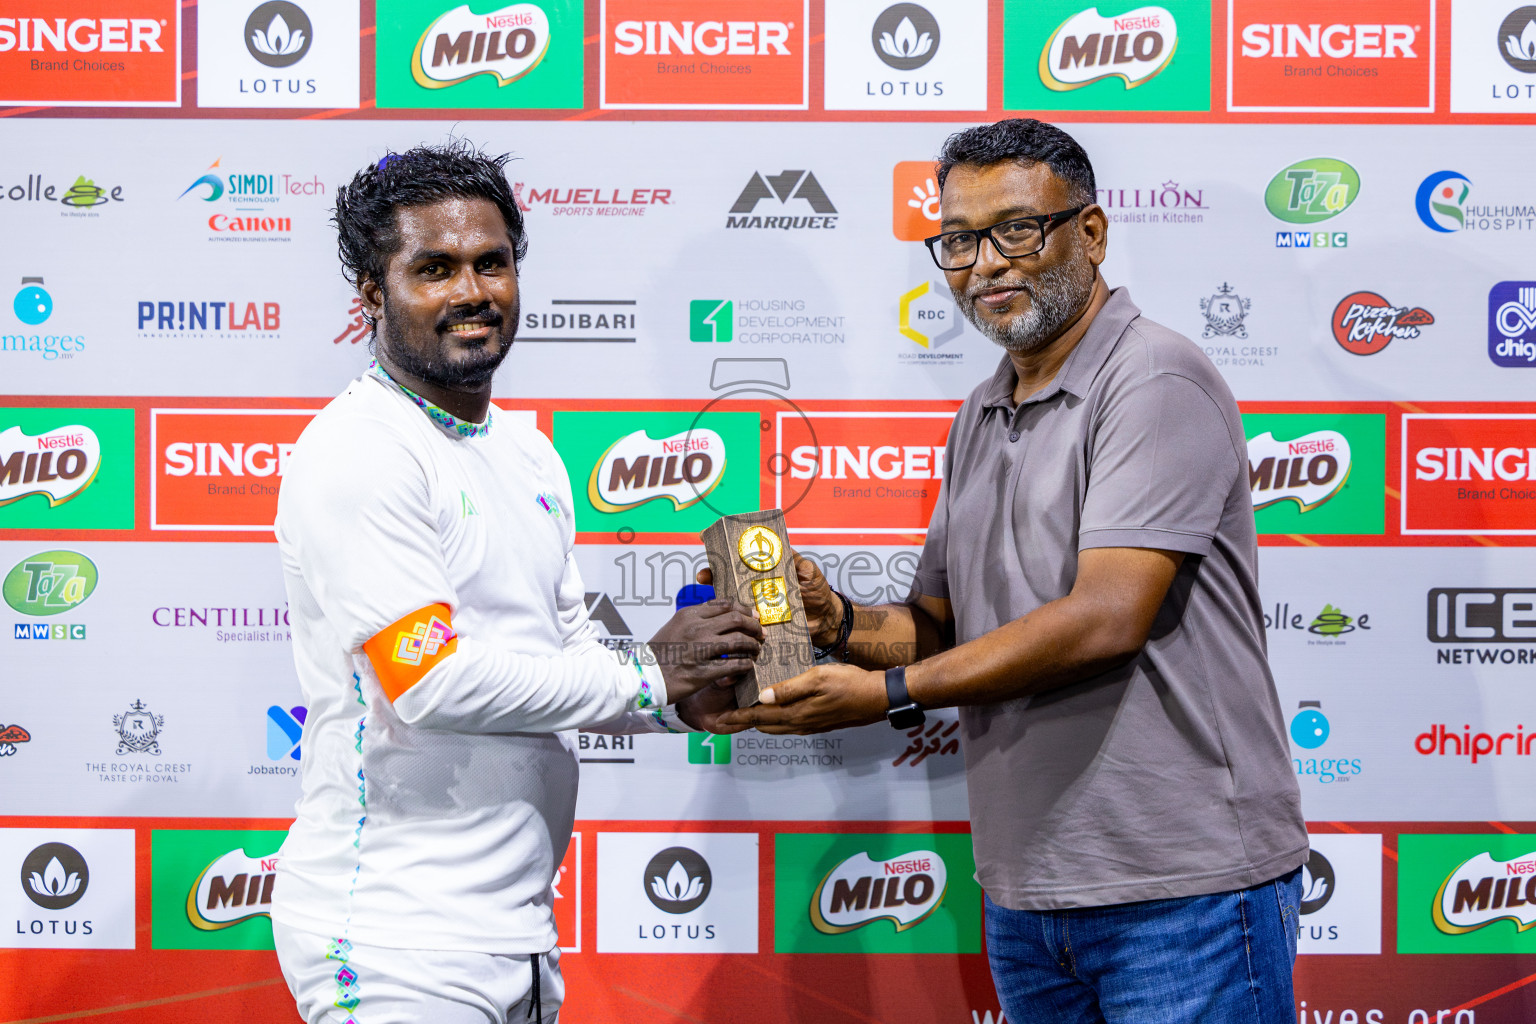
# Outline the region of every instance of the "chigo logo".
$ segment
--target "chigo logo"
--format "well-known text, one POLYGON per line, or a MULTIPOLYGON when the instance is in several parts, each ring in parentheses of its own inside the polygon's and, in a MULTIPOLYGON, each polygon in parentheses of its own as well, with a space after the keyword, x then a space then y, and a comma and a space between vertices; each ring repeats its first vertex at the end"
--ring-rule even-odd
POLYGON ((1536 852, 1507 861, 1498 861, 1489 852, 1482 852, 1461 864, 1445 879, 1435 897, 1432 913, 1436 928, 1445 934, 1460 935, 1482 928, 1501 920, 1511 920, 1519 933, 1536 926, 1536 852))
POLYGON ((698 428, 655 440, 643 429, 622 437, 606 450, 598 460, 589 478, 588 497, 594 506, 603 512, 620 512, 655 499, 666 498, 680 511, 704 499, 723 480, 726 464, 726 450, 723 438, 713 430, 698 428))
POLYGON ((46 495, 51 506, 57 506, 77 496, 94 481, 101 464, 100 442, 94 431, 84 426, 71 425, 54 428, 39 435, 29 435, 16 425, 0 433, 0 507, 35 494, 46 495))
POLYGON ((269 916, 279 857, 275 854, 254 858, 237 848, 218 857, 197 876, 188 893, 186 903, 187 921, 202 932, 220 930, 257 916, 269 916))
POLYGON ((1247 442, 1250 480, 1255 511, 1287 500, 1295 502, 1301 512, 1310 511, 1334 497, 1345 485, 1351 470, 1351 454, 1349 440, 1337 430, 1318 430, 1288 441, 1277 440, 1271 432, 1264 432, 1247 442))
POLYGON ((1049 38, 1039 60, 1040 81, 1053 91, 1074 90, 1103 79, 1119 77, 1128 90, 1144 84, 1165 69, 1173 58, 1178 42, 1176 22, 1171 12, 1162 7, 1145 6, 1111 18, 1102 16, 1096 7, 1078 12, 1061 24, 1049 38))
POLYGON ((501 87, 521 78, 536 68, 548 51, 551 35, 549 18, 540 6, 530 3, 519 3, 485 14, 473 14, 467 5, 457 7, 433 20, 417 43, 411 61, 412 76, 418 85, 431 89, 446 88, 482 74, 493 76, 501 87))
POLYGON ((842 934, 881 919, 892 921, 898 933, 918 925, 939 907, 947 889, 947 872, 944 860, 935 851, 917 850, 883 861, 875 861, 864 851, 843 860, 825 876, 812 895, 810 914, 814 928, 825 934, 842 934))

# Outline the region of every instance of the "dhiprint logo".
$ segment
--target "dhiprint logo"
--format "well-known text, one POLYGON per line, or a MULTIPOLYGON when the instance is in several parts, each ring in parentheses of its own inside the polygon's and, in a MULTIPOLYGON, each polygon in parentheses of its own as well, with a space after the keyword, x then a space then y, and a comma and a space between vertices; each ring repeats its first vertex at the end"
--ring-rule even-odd
POLYGON ((58 841, 40 845, 30 852, 22 862, 21 873, 23 890, 33 903, 47 910, 61 910, 72 906, 85 896, 90 878, 89 868, 84 857, 72 846, 58 841))
POLYGON ((281 761, 285 759, 300 761, 302 729, 307 717, 307 708, 298 706, 287 709, 274 705, 266 710, 266 757, 272 761, 281 761))
POLYGON ((834 229, 837 225, 837 210, 811 170, 784 170, 775 176, 754 172, 730 209, 726 228, 801 229, 834 229), (777 199, 779 206, 786 206, 793 200, 804 201, 817 216, 741 216, 754 213, 761 201, 777 199))
POLYGON ((1278 172, 1266 187, 1265 202, 1268 211, 1280 220, 1297 224, 1312 224, 1333 218, 1349 207, 1358 196, 1361 186, 1359 174, 1350 164, 1331 158, 1313 158, 1296 162, 1278 172))
POLYGON ((1438 232, 1451 233, 1467 227, 1464 208, 1471 192, 1471 181, 1460 173, 1452 171, 1440 171, 1427 176, 1417 190, 1415 201, 1416 211, 1420 219, 1427 227, 1438 232))
POLYGON ((1414 306, 1395 306, 1377 292, 1359 291, 1346 296, 1336 305, 1331 322, 1333 335, 1340 346, 1355 355, 1366 356, 1382 352, 1395 338, 1412 339, 1420 336, 1422 327, 1431 325, 1436 321, 1430 311, 1414 306))
POLYGON ((1173 59, 1178 43, 1177 25, 1171 12, 1161 6, 1139 7, 1114 17, 1103 17, 1096 7, 1078 12, 1061 24, 1050 37, 1039 58, 1039 73, 1042 84, 1054 91, 1074 90, 1104 79, 1119 78, 1126 89, 1133 89, 1145 84, 1165 69, 1173 59))
POLYGON ((285 0, 273 0, 261 4, 252 11, 245 25, 244 39, 250 55, 266 67, 283 68, 297 63, 307 55, 313 42, 314 30, 308 15, 296 5, 285 0))
POLYGON ((544 10, 535 3, 519 3, 485 14, 474 14, 467 5, 455 8, 434 20, 422 35, 412 57, 411 70, 415 82, 423 88, 442 89, 481 75, 492 76, 498 86, 505 86, 532 72, 544 58, 551 41, 550 21, 544 10))
POLYGON ((1497 365, 1505 367, 1536 367, 1536 281, 1504 281, 1495 285, 1489 292, 1489 358, 1497 365))
POLYGON ((929 63, 937 53, 941 35, 939 23, 925 7, 911 3, 899 3, 888 8, 877 17, 871 30, 872 44, 879 59, 889 66, 901 71, 915 70, 929 63))
POLYGON ((712 886, 712 874, 708 862, 695 851, 687 847, 673 846, 658 852, 649 862, 644 873, 647 897, 653 906, 668 914, 685 914, 700 908, 709 897, 712 886))
POLYGON ((825 934, 841 934, 880 920, 890 920, 898 933, 918 925, 938 908, 947 890, 947 868, 942 857, 930 850, 916 850, 886 861, 875 861, 865 852, 858 853, 835 866, 822 880, 813 894, 810 911, 813 927, 825 934))

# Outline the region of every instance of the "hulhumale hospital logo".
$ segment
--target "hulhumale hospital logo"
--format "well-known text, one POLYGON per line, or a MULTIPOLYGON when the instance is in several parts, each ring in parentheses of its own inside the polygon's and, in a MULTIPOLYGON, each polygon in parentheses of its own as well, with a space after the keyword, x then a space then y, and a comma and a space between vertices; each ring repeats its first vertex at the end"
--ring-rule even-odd
POLYGON ((1466 227, 1465 205, 1471 193, 1472 182, 1456 171, 1442 170, 1429 175, 1421 183, 1416 193, 1415 208, 1421 222, 1434 231, 1448 233, 1459 231, 1466 227))

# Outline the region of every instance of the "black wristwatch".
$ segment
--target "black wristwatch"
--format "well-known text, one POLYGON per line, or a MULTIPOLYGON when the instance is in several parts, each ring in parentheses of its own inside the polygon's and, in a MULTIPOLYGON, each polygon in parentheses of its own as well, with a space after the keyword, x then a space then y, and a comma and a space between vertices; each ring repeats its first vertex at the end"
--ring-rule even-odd
POLYGON ((885 682, 889 707, 885 715, 894 729, 904 731, 919 727, 925 723, 926 719, 921 706, 910 698, 906 684, 904 667, 888 668, 885 673, 885 682))

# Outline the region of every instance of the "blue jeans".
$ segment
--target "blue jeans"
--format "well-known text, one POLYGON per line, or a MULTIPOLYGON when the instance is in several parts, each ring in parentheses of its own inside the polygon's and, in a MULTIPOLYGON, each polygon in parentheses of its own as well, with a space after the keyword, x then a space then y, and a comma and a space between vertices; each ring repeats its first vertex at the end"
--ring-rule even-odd
POLYGON ((1297 944, 1301 883, 1299 870, 1247 890, 1100 907, 1041 912, 1010 910, 985 900, 986 937, 992 974, 1008 1024, 1288 1024, 1295 1020, 1292 974, 1297 944))

